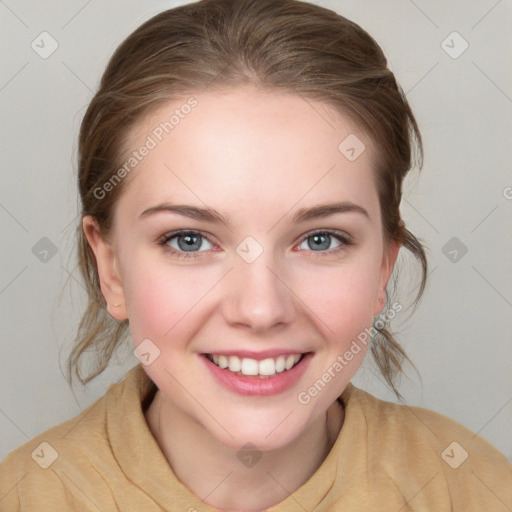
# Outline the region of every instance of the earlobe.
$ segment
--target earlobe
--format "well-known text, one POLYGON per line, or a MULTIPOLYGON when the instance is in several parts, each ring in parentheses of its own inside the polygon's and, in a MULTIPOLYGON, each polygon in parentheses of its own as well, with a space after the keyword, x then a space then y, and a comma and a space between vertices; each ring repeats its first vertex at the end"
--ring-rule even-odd
POLYGON ((107 304, 107 312, 114 318, 120 321, 128 319, 126 308, 124 289, 116 254, 112 246, 102 236, 97 222, 91 215, 85 215, 82 220, 82 228, 89 244, 95 256, 102 294, 107 304))

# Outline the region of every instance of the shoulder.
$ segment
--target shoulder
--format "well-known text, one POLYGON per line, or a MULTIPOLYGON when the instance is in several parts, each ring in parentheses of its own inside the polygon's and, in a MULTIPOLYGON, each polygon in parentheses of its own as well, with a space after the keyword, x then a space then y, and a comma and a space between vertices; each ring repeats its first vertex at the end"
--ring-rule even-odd
POLYGON ((73 418, 47 430, 8 454, 0 465, 0 509, 8 504, 7 510, 21 510, 20 501, 29 510, 40 510, 41 503, 46 504, 43 510, 62 509, 63 504, 76 503, 70 497, 70 490, 75 486, 74 482, 90 481, 89 485, 106 485, 93 468, 97 468, 101 459, 111 452, 109 444, 109 416, 113 404, 119 403, 127 391, 127 383, 133 376, 130 371, 122 382, 111 385, 105 394, 73 418))
POLYGON ((407 448, 408 453, 427 455, 430 451, 436 458, 437 462, 444 461, 448 467, 461 466, 470 458, 482 463, 486 461, 504 464, 508 469, 512 467, 505 457, 488 442, 480 436, 461 424, 437 412, 420 407, 394 403, 379 399, 362 390, 354 388, 354 396, 369 419, 373 420, 370 430, 390 442, 390 446, 396 442, 404 444, 407 448))
POLYGON ((105 404, 108 390, 106 394, 73 418, 49 429, 38 435, 26 443, 9 453, 0 465, 0 504, 5 506, 5 502, 10 504, 9 510, 17 510, 20 505, 20 497, 23 497, 23 505, 27 505, 26 500, 34 500, 36 494, 46 493, 48 495, 41 502, 53 506, 57 509, 65 503, 66 493, 66 467, 69 461, 74 461, 78 464, 91 453, 98 451, 98 443, 105 439, 104 430, 105 404))
POLYGON ((445 495, 454 503, 471 504, 471 511, 475 505, 503 507, 503 503, 512 508, 512 466, 503 455, 484 439, 464 426, 439 413, 419 407, 397 404, 379 399, 364 391, 352 386, 350 397, 353 406, 360 410, 366 426, 369 453, 381 473, 389 475, 396 482, 410 482, 415 480, 415 486, 407 486, 410 492, 423 488, 422 493, 428 496, 430 488, 433 495, 445 495))

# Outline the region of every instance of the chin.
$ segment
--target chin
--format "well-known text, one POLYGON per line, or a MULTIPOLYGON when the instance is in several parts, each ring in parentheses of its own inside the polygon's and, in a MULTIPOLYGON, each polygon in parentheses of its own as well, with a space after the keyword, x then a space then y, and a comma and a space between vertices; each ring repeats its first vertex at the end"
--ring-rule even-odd
POLYGON ((278 418, 273 414, 271 420, 266 420, 261 414, 252 418, 247 416, 243 419, 238 420, 234 419, 228 422, 224 421, 221 426, 216 423, 213 425, 203 425, 211 434, 214 438, 222 444, 238 451, 249 444, 252 445, 262 452, 276 450, 286 447, 298 438, 302 433, 306 431, 308 426, 304 423, 298 421, 294 414, 288 413, 278 418))
POLYGON ((238 452, 240 451, 255 450, 262 452, 268 452, 284 448, 292 443, 297 438, 288 432, 283 436, 268 436, 268 432, 247 432, 247 434, 241 433, 232 437, 225 435, 220 439, 218 439, 222 444, 238 452))

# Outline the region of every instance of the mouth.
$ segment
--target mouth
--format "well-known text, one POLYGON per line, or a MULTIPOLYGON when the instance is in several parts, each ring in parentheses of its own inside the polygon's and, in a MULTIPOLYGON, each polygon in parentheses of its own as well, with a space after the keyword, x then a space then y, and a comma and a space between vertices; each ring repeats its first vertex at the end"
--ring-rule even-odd
POLYGON ((215 381, 227 390, 241 395, 255 397, 265 397, 274 396, 291 390, 298 385, 299 381, 307 370, 314 356, 314 352, 295 353, 270 351, 257 353, 240 351, 236 353, 215 354, 207 353, 200 354, 200 358, 208 371, 215 381))
POLYGON ((292 353, 275 357, 269 357, 259 360, 247 357, 240 357, 236 355, 218 354, 211 354, 209 353, 203 354, 208 360, 219 368, 240 377, 250 377, 262 379, 267 379, 274 378, 280 374, 283 374, 291 370, 302 361, 303 358, 312 352, 305 353, 292 353))

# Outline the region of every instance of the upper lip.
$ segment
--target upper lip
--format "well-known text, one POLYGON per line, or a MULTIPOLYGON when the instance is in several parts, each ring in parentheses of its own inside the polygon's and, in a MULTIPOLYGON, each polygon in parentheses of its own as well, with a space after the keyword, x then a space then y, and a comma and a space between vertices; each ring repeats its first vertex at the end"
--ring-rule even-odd
POLYGON ((252 351, 236 350, 216 350, 212 352, 207 352, 204 354, 214 355, 235 356, 239 357, 240 359, 245 358, 253 359, 258 361, 270 358, 276 358, 280 356, 286 356, 298 354, 304 354, 310 352, 297 349, 293 350, 287 349, 274 349, 257 352, 252 351))

